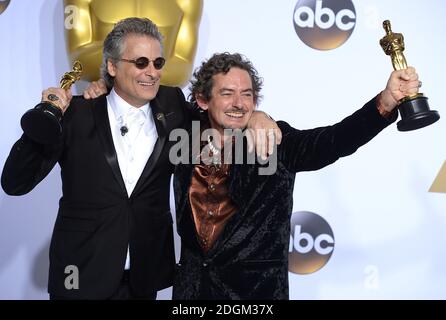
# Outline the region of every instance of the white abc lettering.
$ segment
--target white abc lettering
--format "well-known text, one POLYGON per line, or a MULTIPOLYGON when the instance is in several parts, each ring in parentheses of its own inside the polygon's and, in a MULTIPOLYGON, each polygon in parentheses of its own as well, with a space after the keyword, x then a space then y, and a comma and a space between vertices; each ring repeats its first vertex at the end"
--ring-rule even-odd
POLYGON ((328 29, 334 25, 336 18, 334 13, 331 9, 327 8, 322 8, 322 1, 317 1, 316 6, 315 19, 316 25, 320 27, 322 29, 328 29), (328 17, 327 21, 325 22, 322 21, 322 18, 324 15, 328 17))
POLYGON ((335 23, 340 30, 345 31, 349 30, 353 28, 355 24, 355 19, 356 17, 354 12, 348 9, 344 9, 340 10, 336 15, 333 10, 327 7, 322 7, 323 3, 323 0, 317 0, 316 5, 315 12, 310 8, 306 6, 299 7, 294 14, 294 20, 296 24, 300 27, 305 28, 313 28, 315 24, 322 29, 327 29, 331 28, 335 23), (344 23, 343 18, 346 17, 350 18, 349 21, 344 23), (303 13, 306 18, 305 20, 302 19, 303 13))
POLYGON ((301 228, 300 224, 295 226, 294 239, 294 247, 296 251, 302 254, 308 253, 309 252, 313 249, 314 241, 311 235, 307 233, 301 233, 301 228), (307 244, 304 246, 300 245, 302 240, 306 240, 307 244))
POLYGON ((64 284, 66 289, 69 290, 75 289, 79 289, 79 271, 76 265, 69 265, 64 269, 65 274, 69 274, 65 279, 64 284))
POLYGON ((352 21, 345 23, 344 24, 342 20, 344 17, 348 17, 352 20, 354 20, 356 18, 354 12, 351 12, 353 11, 346 9, 342 9, 344 10, 340 10, 336 16, 336 24, 339 29, 343 31, 346 31, 351 29, 354 27, 355 23, 352 21))
POLYGON ((293 240, 290 240, 289 252, 292 252, 292 246, 298 252, 302 254, 309 253, 314 248, 317 253, 321 255, 328 255, 333 251, 334 247, 334 241, 333 237, 327 234, 322 234, 318 235, 315 240, 309 233, 301 232, 301 225, 296 225, 295 227, 293 240), (305 245, 302 245, 303 240, 305 240, 305 245), (326 245, 322 245, 323 242, 326 245))
POLYGON ((304 6, 299 8, 295 11, 294 18, 295 22, 298 26, 303 28, 307 27, 312 28, 314 27, 314 15, 313 11, 308 7, 304 6), (304 12, 307 16, 307 20, 302 20, 301 17, 304 12))
POLYGON ((332 252, 334 248, 333 246, 334 244, 334 240, 330 235, 326 234, 322 234, 317 237, 316 237, 314 245, 315 251, 322 255, 326 255, 332 252), (326 243, 325 247, 321 246, 322 242, 326 243))

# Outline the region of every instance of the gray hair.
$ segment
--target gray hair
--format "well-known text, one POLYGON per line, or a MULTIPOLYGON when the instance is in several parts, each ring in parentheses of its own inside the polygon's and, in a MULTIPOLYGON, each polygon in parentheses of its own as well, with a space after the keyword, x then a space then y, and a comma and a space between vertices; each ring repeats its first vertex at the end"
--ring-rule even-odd
POLYGON ((108 72, 107 65, 107 61, 111 60, 114 65, 120 60, 123 52, 123 43, 126 37, 131 34, 147 36, 159 41, 162 49, 162 43, 163 37, 158 28, 151 20, 144 18, 131 17, 121 20, 116 24, 111 32, 105 38, 103 46, 103 55, 102 64, 100 69, 101 77, 105 80, 107 88, 110 90, 114 84, 114 78, 108 72))

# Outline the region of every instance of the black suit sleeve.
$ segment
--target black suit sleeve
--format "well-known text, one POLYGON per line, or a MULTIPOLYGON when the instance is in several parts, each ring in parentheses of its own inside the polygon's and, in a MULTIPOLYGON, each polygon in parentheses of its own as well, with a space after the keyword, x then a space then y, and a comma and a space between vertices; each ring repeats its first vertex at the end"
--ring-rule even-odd
POLYGON ((376 98, 374 98, 363 107, 354 113, 335 125, 306 130, 298 130, 293 128, 284 122, 277 122, 283 133, 282 144, 279 149, 278 157, 289 171, 293 172, 317 170, 326 166, 336 161, 341 157, 347 156, 353 153, 361 146, 365 144, 391 123, 395 121, 397 117, 396 111, 389 120, 381 116, 378 111, 376 105, 376 98))
POLYGON ((185 99, 184 95, 181 89, 177 87, 177 94, 180 102, 181 100, 182 102, 184 113, 184 120, 183 127, 187 130, 189 130, 193 120, 198 121, 202 118, 201 112, 199 108, 195 107, 189 102, 185 99))
POLYGON ((14 144, 4 166, 1 178, 1 184, 4 191, 9 195, 22 195, 27 193, 33 189, 37 184, 45 178, 55 165, 59 158, 62 152, 62 142, 54 145, 41 145, 33 141, 23 134, 21 138, 14 144))

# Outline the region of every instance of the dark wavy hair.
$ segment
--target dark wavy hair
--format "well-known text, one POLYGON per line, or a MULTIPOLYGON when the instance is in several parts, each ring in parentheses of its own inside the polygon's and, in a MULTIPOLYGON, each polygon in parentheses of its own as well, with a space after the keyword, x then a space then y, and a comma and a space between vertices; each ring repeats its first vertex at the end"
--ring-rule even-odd
POLYGON ((210 101, 213 84, 213 76, 221 73, 225 74, 228 73, 231 68, 235 67, 247 71, 252 81, 254 103, 257 104, 262 99, 260 93, 263 83, 263 79, 259 76, 257 71, 249 60, 241 54, 237 53, 231 54, 226 52, 224 53, 216 53, 208 60, 203 62, 199 68, 195 70, 191 82, 189 99, 193 106, 193 107, 198 109, 198 105, 196 99, 198 95, 207 101, 210 101))

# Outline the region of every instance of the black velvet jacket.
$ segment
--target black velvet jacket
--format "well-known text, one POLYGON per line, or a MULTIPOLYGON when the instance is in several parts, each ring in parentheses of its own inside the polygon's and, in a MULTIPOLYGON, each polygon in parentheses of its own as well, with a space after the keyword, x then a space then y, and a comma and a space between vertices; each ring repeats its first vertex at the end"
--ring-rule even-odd
POLYGON ((376 100, 372 99, 365 106, 335 125, 307 130, 298 130, 281 121, 277 122, 283 134, 282 144, 278 147, 278 161, 276 173, 269 175, 258 175, 259 164, 232 165, 228 181, 230 196, 239 209, 230 219, 222 233, 208 253, 204 254, 199 245, 197 238, 188 197, 188 192, 194 165, 181 164, 176 167, 174 179, 174 188, 176 199, 177 228, 182 240, 181 258, 177 270, 174 282, 173 299, 288 299, 288 250, 290 231, 290 218, 292 211, 295 174, 300 171, 308 171, 320 169, 334 162, 338 159, 353 153, 396 119, 396 113, 389 121, 380 115, 376 106, 376 100))

